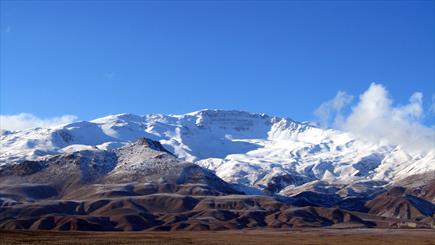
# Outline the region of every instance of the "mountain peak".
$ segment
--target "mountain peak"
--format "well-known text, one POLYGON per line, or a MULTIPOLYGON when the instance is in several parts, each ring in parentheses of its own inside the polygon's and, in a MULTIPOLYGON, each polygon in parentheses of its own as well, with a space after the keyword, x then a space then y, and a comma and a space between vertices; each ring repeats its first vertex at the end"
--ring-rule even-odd
POLYGON ((127 113, 120 113, 122 114, 118 114, 110 115, 93 120, 90 122, 99 123, 104 123, 110 121, 115 121, 119 120, 126 121, 136 121, 136 122, 145 120, 144 119, 144 117, 135 114, 127 113))
POLYGON ((434 153, 422 155, 407 154, 403 149, 361 141, 350 134, 334 130, 326 130, 285 118, 271 117, 265 114, 253 113, 237 110, 206 109, 180 115, 151 114, 143 116, 124 114, 111 115, 90 121, 78 122, 58 127, 2 133, 0 144, 0 166, 13 164, 25 160, 34 160, 61 153, 86 149, 109 150, 125 146, 128 150, 161 155, 161 151, 168 152, 185 161, 195 162, 212 170, 227 181, 254 186, 267 180, 268 173, 274 173, 272 177, 279 180, 281 175, 290 174, 294 177, 305 181, 326 180, 333 177, 339 181, 352 181, 358 179, 369 179, 394 180, 434 169, 434 153), (383 156, 370 162, 363 160, 372 155, 383 156), (356 174, 363 171, 364 175, 356 174))
POLYGON ((148 147, 152 149, 157 151, 161 151, 167 153, 172 154, 163 147, 159 141, 155 141, 144 137, 140 137, 133 143, 130 145, 136 145, 148 147))
POLYGON ((196 111, 188 113, 184 115, 197 116, 207 116, 211 117, 226 116, 232 116, 251 117, 257 117, 266 118, 270 117, 266 114, 264 113, 253 113, 241 110, 234 110, 214 109, 204 109, 196 111))

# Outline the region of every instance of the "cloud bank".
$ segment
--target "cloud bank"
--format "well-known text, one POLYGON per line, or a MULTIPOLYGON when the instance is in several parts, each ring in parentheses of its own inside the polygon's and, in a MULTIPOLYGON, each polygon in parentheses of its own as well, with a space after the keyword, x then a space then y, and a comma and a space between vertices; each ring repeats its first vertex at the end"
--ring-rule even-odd
POLYGON ((48 127, 53 126, 70 123, 76 120, 77 117, 73 115, 64 115, 59 117, 47 118, 40 118, 32 114, 28 113, 21 113, 14 115, 0 115, 0 130, 20 130, 38 127, 48 127))
POLYGON ((339 91, 334 99, 321 104, 316 110, 315 114, 324 126, 325 118, 330 122, 333 116, 333 122, 327 125, 350 132, 360 137, 371 141, 396 145, 400 145, 405 149, 412 151, 427 151, 435 149, 435 130, 423 124, 422 121, 424 114, 422 99, 424 95, 420 92, 413 93, 409 100, 408 104, 396 106, 393 104, 393 100, 385 87, 379 84, 373 83, 364 93, 360 95, 357 104, 353 106, 351 112, 347 115, 342 115, 342 109, 350 104, 349 100, 350 96, 344 92, 339 91))

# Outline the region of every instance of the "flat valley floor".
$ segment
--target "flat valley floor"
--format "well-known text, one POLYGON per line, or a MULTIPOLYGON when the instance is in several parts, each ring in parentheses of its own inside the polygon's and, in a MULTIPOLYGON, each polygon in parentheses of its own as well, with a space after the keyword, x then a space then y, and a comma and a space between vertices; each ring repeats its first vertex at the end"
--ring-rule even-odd
POLYGON ((173 245, 196 244, 200 245, 211 244, 235 245, 235 244, 258 245, 269 244, 267 245, 284 244, 309 244, 313 245, 320 244, 324 245, 331 244, 341 244, 345 245, 350 244, 375 244, 379 245, 388 244, 406 244, 413 245, 424 244, 435 245, 435 230, 415 230, 393 229, 350 229, 346 230, 338 229, 303 229, 299 230, 279 230, 281 231, 271 230, 221 231, 214 232, 204 231, 172 232, 55 232, 33 231, 0 231, 0 245, 21 244, 43 244, 52 245, 56 244, 111 245, 124 245, 140 244, 161 245, 166 244, 173 245))

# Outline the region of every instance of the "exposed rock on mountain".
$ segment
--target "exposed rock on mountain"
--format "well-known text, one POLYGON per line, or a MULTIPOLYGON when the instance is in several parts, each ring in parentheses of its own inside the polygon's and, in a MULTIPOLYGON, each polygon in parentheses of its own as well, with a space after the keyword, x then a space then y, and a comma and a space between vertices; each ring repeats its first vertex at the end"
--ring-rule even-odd
MULTIPOLYGON (((269 192, 277 193, 289 185, 297 186, 316 180, 350 183, 354 181, 369 180, 397 181, 411 175, 422 174, 428 171, 435 171, 435 149, 428 152, 408 152, 399 146, 370 143, 357 138, 351 134, 330 129, 321 129, 306 123, 300 123, 290 119, 273 117, 263 114, 254 114, 241 111, 203 110, 182 115, 167 115, 153 114, 142 116, 127 114, 113 115, 87 122, 79 122, 51 128, 38 128, 21 131, 9 132, 0 136, 0 165, 7 165, 28 160, 38 161, 56 154, 90 150, 111 150, 133 142, 138 138, 145 137, 162 143, 151 147, 164 147, 175 156, 186 161, 194 162, 213 171, 225 181, 263 189, 269 192)), ((38 167, 37 163, 28 164, 27 172, 38 167)))
POLYGON ((0 137, 0 229, 94 230, 214 230, 252 228, 331 227, 413 227, 428 228, 435 227, 435 176, 434 151, 409 153, 396 146, 374 144, 360 140, 347 133, 322 129, 287 119, 236 111, 206 110, 182 115, 148 115, 144 117, 126 114, 105 117, 89 122, 80 122, 46 129, 38 128, 29 130, 3 133, 0 137))

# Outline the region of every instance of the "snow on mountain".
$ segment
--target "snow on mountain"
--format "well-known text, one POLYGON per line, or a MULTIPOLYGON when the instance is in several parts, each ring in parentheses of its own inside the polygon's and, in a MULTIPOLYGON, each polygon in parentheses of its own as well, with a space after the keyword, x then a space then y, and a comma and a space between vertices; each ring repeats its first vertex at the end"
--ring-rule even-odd
POLYGON ((311 181, 319 180, 337 183, 347 183, 351 181, 370 180, 397 180, 412 175, 435 170, 435 149, 429 152, 407 152, 399 146, 372 143, 361 140, 348 133, 330 129, 321 129, 306 123, 301 123, 285 118, 271 117, 264 114, 256 114, 240 111, 210 110, 202 110, 182 115, 169 115, 153 114, 142 116, 127 114, 112 115, 87 122, 86 121, 48 128, 37 128, 20 131, 2 131, 0 135, 0 165, 11 164, 25 160, 35 160, 59 153, 83 150, 108 150, 121 147, 141 137, 160 141, 163 146, 175 155, 183 160, 195 162, 201 166, 211 169, 220 177, 227 181, 240 184, 265 188, 273 188, 278 191, 290 185, 298 186, 311 181))

